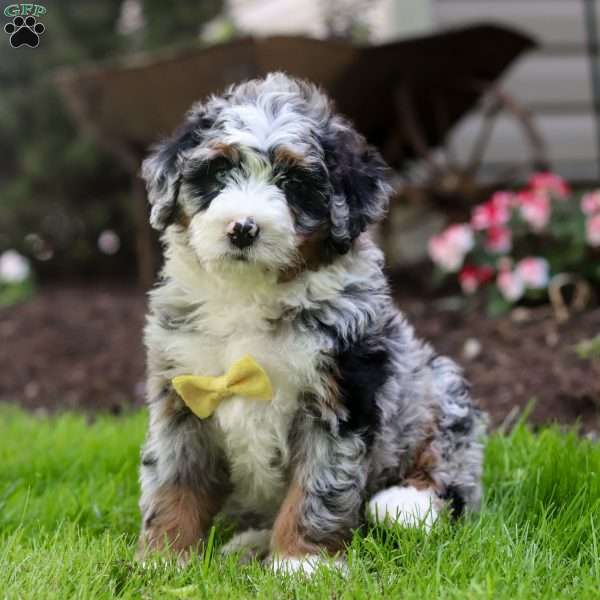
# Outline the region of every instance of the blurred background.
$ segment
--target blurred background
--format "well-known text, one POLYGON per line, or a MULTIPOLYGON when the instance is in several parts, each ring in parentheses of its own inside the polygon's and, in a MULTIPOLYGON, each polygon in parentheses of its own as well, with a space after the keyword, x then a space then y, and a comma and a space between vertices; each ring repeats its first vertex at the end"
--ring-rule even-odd
POLYGON ((392 165, 395 192, 387 219, 377 231, 398 303, 421 334, 464 365, 482 405, 491 413, 493 425, 507 427, 525 413, 534 422, 580 423, 587 434, 596 436, 600 403, 600 311, 597 306, 600 277, 600 65, 598 55, 598 0, 156 0, 82 0, 76 3, 1 4, 3 24, 35 29, 31 16, 45 29, 27 45, 9 26, 0 39, 0 399, 43 412, 66 408, 117 411, 143 403, 144 355, 141 340, 146 293, 160 265, 160 249, 148 224, 144 189, 137 172, 148 147, 173 129, 192 102, 236 82, 278 69, 318 82, 392 165))

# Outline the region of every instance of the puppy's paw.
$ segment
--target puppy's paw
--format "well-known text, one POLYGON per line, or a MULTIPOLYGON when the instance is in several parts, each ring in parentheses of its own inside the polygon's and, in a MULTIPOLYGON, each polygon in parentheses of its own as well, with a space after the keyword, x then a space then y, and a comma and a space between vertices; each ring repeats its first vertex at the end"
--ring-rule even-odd
POLYGON ((439 499, 433 490, 429 489, 420 490, 410 486, 394 486, 381 491, 372 497, 367 506, 367 518, 375 523, 397 523, 406 527, 421 527, 428 532, 438 518, 439 499))
POLYGON ((273 555, 267 559, 275 572, 287 574, 300 573, 310 577, 320 568, 325 568, 334 569, 346 577, 348 573, 347 563, 341 558, 326 557, 326 556, 314 554, 315 555, 306 555, 299 557, 285 557, 273 555))
POLYGON ((246 563, 255 558, 262 559, 268 554, 271 535, 271 529, 265 529, 257 530, 255 529, 250 529, 236 535, 226 544, 221 549, 221 553, 225 555, 240 553, 240 562, 246 563))

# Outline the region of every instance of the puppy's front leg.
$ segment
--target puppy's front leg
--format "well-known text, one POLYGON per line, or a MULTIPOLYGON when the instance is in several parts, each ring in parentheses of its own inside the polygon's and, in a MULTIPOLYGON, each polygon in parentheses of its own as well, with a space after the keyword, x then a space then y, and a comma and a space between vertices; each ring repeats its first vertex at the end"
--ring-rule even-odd
POLYGON ((325 552, 334 555, 341 552, 351 538, 353 530, 361 524, 367 472, 366 446, 362 438, 357 433, 343 433, 332 431, 329 423, 307 414, 296 420, 293 448, 295 459, 293 478, 274 525, 271 544, 273 566, 278 570, 312 572, 325 552))
POLYGON ((143 522, 138 555, 143 556, 147 551, 167 547, 183 557, 196 548, 206 534, 216 513, 220 510, 229 490, 229 473, 223 453, 213 438, 210 422, 200 420, 180 402, 174 391, 168 389, 150 405, 150 427, 143 451, 140 475, 142 492, 140 502, 143 522))

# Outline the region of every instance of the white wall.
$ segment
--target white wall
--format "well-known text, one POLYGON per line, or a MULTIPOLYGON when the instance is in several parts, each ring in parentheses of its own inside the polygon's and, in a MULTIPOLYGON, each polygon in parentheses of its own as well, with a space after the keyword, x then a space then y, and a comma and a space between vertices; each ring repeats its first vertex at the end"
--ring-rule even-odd
MULTIPOLYGON (((511 67, 503 81, 503 87, 532 111, 539 129, 547 142, 550 158, 558 171, 570 178, 586 180, 598 178, 595 119, 593 114, 589 63, 585 48, 586 39, 583 0, 433 0, 432 18, 436 27, 440 28, 482 21, 501 23, 529 33, 540 42, 540 49, 526 55, 511 67)), ((525 152, 519 130, 512 122, 504 118, 496 129, 486 158, 488 166, 505 166, 517 157, 523 157, 525 152)), ((453 139, 459 151, 466 155, 482 119, 476 113, 468 116, 454 132, 453 139)), ((600 21, 600 0, 597 13, 600 21)))
MULTIPOLYGON (((306 34, 321 38, 326 35, 323 19, 328 0, 228 0, 229 11, 236 25, 242 30, 255 35, 290 34, 306 34)), ((371 32, 370 41, 375 42, 382 42, 398 38, 408 33, 417 33, 431 26, 431 0, 374 0, 365 14, 365 20, 368 24, 371 32)))
MULTIPOLYGON (((586 55, 583 0, 375 0, 364 16, 371 29, 371 42, 380 43, 405 36, 428 32, 434 28, 444 28, 485 21, 504 24, 528 32, 541 42, 540 49, 523 57, 511 68, 503 82, 504 88, 533 111, 540 131, 548 143, 549 155, 556 168, 566 176, 579 179, 597 178, 596 138, 588 60, 586 55)), ((252 35, 301 34, 322 37, 326 35, 323 17, 328 0, 228 0, 231 14, 238 27, 252 35)), ((524 160, 527 156, 520 130, 508 119, 502 119, 495 130, 486 158, 486 166, 490 169, 502 169, 517 157, 524 160)), ((453 133, 454 145, 463 156, 467 155, 481 121, 480 114, 474 113, 465 118, 453 133)))

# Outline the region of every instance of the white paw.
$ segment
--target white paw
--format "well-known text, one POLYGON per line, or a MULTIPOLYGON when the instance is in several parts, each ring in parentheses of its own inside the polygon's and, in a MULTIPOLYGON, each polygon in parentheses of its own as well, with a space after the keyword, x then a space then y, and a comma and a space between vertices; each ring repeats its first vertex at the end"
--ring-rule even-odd
POLYGON ((286 557, 272 556, 270 560, 273 570, 278 573, 292 574, 293 573, 302 573, 309 576, 314 574, 320 567, 334 569, 345 575, 347 574, 348 570, 346 562, 340 558, 330 558, 316 554, 314 555, 306 555, 302 557, 286 557))
POLYGON ((221 549, 221 553, 225 555, 241 552, 243 556, 250 558, 266 555, 269 549, 271 534, 271 529, 250 529, 236 535, 226 544, 221 549))
POLYGON ((419 490, 413 487, 394 486, 381 491, 374 495, 369 502, 367 508, 367 517, 375 523, 396 522, 407 527, 422 527, 428 532, 438 518, 438 512, 436 505, 439 501, 434 491, 430 489, 419 490))

